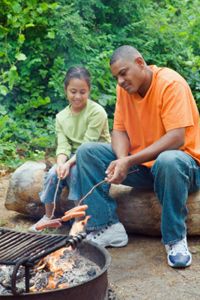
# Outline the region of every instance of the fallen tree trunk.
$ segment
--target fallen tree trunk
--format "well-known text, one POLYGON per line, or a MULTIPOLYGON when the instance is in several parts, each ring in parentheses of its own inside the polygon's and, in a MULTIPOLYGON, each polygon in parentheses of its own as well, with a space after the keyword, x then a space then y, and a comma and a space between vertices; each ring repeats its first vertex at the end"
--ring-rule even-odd
MULTIPOLYGON (((150 235, 160 235, 160 228, 161 208, 154 192, 150 191, 140 191, 133 188, 121 185, 112 185, 110 192, 113 198, 115 198, 118 204, 118 214, 121 221, 124 225, 128 232, 145 234, 150 235)), ((44 207, 40 202, 38 194, 42 187, 44 176, 46 173, 46 167, 45 163, 39 162, 26 162, 13 173, 11 177, 5 203, 7 209, 16 211, 23 214, 37 218, 41 217, 44 213, 44 207)), ((200 191, 190 195, 188 201, 188 206, 189 212, 187 221, 188 231, 188 235, 200 235, 200 191)), ((62 193, 57 210, 58 214, 63 214, 69 207, 69 202, 67 199, 68 192, 66 188, 62 193)))

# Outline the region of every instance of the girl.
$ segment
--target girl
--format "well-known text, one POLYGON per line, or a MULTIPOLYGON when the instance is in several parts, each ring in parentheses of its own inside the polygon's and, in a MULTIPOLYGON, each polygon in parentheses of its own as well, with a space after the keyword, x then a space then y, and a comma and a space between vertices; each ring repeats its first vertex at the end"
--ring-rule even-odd
POLYGON ((110 143, 110 138, 108 124, 107 115, 103 107, 89 99, 90 89, 90 75, 87 69, 83 67, 72 67, 67 71, 64 82, 64 90, 69 102, 68 106, 56 115, 56 124, 57 146, 56 154, 57 158, 57 164, 50 169, 44 181, 44 186, 42 191, 40 194, 40 198, 45 207, 45 215, 35 224, 29 229, 32 231, 37 231, 35 226, 40 225, 54 217, 53 214, 54 203, 53 202, 57 184, 59 178, 61 179, 57 195, 57 199, 66 185, 69 190, 68 200, 78 201, 80 197, 79 189, 79 185, 77 181, 76 156, 76 150, 82 143, 90 141, 97 142, 97 141, 110 143))

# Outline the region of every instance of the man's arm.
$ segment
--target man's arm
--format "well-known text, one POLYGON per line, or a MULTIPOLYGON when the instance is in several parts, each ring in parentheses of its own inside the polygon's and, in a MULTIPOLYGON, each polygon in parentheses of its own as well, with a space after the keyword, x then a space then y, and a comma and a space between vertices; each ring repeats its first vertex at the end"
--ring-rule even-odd
POLYGON ((151 145, 136 154, 129 157, 129 162, 130 166, 137 164, 139 164, 150 161, 156 159, 158 155, 164 151, 169 150, 174 150, 178 149, 184 144, 185 136, 185 128, 177 128, 179 129, 174 129, 169 131, 157 141, 155 142, 151 145))
POLYGON ((111 135, 112 146, 113 150, 115 153, 118 159, 127 156, 130 150, 130 142, 127 133, 124 131, 113 130, 113 131, 111 135))
POLYGON ((180 148, 184 144, 185 134, 185 128, 174 129, 169 131, 157 141, 151 145, 136 154, 124 157, 111 162, 106 172, 107 176, 107 182, 119 184, 126 178, 129 168, 134 165, 137 165, 156 159, 158 155, 164 151, 169 150, 175 150, 180 148))

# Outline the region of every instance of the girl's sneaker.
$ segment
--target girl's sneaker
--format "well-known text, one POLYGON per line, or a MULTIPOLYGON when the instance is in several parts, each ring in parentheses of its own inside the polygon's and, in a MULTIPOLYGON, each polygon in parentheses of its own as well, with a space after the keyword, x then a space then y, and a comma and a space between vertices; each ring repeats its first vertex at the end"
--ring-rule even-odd
POLYGON ((39 225, 41 225, 47 221, 51 220, 51 218, 50 218, 45 215, 40 219, 40 220, 30 227, 28 231, 31 232, 40 232, 43 230, 38 230, 35 228, 39 225))

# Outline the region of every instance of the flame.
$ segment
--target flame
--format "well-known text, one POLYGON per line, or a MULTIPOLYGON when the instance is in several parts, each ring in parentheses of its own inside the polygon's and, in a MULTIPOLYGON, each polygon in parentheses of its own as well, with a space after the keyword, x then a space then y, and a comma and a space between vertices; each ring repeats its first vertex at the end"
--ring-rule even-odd
POLYGON ((71 270, 73 268, 74 262, 73 260, 64 258, 64 252, 67 251, 71 251, 71 248, 69 247, 64 247, 48 255, 42 259, 40 261, 37 266, 37 270, 45 269, 51 272, 54 272, 58 274, 62 274, 65 271, 71 270))
MULTIPOLYGON (((75 260, 74 259, 70 253, 72 253, 73 249, 70 245, 69 247, 64 247, 48 255, 39 261, 35 268, 35 271, 42 272, 43 270, 49 273, 48 278, 48 284, 44 287, 38 288, 38 285, 34 284, 30 289, 31 292, 42 291, 58 288, 68 288, 69 284, 66 282, 61 282, 62 276, 64 272, 72 270, 75 264, 75 260)), ((76 235, 79 233, 84 231, 88 220, 89 220, 90 216, 86 216, 84 219, 75 221, 70 231, 70 235, 76 235)))
POLYGON ((48 279, 48 284, 45 289, 46 290, 51 289, 55 289, 57 284, 56 285, 55 275, 51 274, 48 279))

